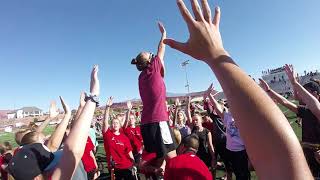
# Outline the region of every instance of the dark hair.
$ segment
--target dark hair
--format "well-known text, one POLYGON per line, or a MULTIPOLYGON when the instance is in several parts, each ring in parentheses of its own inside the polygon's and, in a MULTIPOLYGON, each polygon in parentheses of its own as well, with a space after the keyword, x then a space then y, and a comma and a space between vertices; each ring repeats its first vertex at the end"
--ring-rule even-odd
POLYGON ((4 144, 6 150, 12 150, 12 144, 11 146, 10 142, 6 141, 2 144, 4 144))
POLYGON ((142 71, 148 67, 149 63, 149 61, 143 57, 143 53, 140 53, 136 58, 132 59, 131 63, 132 65, 136 65, 136 66, 138 70, 138 71, 142 71))
POLYGON ((317 92, 317 94, 320 94, 320 85, 317 83, 312 81, 312 82, 307 83, 304 85, 303 86, 304 88, 311 91, 312 92, 317 92))
POLYGON ((190 149, 198 150, 199 146, 199 138, 196 134, 193 134, 189 135, 184 138, 183 139, 181 143, 183 145, 187 148, 190 149))

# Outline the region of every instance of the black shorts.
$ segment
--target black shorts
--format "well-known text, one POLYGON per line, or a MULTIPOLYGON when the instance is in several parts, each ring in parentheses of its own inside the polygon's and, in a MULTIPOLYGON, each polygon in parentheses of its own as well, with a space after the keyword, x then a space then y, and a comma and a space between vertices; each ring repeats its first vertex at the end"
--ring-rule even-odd
POLYGON ((147 152, 152 153, 156 153, 158 159, 159 158, 163 158, 167 153, 172 151, 176 149, 177 144, 176 146, 175 138, 173 137, 173 133, 171 129, 170 129, 167 121, 161 121, 163 122, 158 122, 146 124, 141 125, 141 132, 144 143, 144 147, 147 152))

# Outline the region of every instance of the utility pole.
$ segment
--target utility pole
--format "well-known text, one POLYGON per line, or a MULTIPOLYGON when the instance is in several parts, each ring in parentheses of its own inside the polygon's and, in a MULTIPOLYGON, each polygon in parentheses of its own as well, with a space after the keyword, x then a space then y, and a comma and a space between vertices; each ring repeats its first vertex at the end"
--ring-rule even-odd
POLYGON ((187 65, 189 64, 189 60, 187 60, 183 62, 182 61, 181 65, 184 69, 185 71, 186 83, 185 87, 187 88, 187 92, 190 93, 190 87, 188 78, 187 65))

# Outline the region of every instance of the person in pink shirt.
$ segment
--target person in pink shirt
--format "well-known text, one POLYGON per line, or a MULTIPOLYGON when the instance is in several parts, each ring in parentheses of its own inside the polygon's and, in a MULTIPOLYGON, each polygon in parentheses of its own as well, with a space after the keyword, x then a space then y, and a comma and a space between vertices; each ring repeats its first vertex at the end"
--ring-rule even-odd
POLYGON ((166 31, 163 25, 159 21, 158 25, 162 36, 158 47, 158 51, 157 55, 147 52, 143 52, 139 53, 137 57, 132 60, 131 64, 136 65, 137 69, 141 72, 139 76, 139 90, 142 102, 143 102, 143 108, 141 118, 141 133, 143 138, 145 150, 150 153, 156 152, 157 156, 158 162, 159 167, 160 167, 165 157, 172 158, 176 156, 176 145, 175 141, 173 137, 172 131, 169 127, 168 123, 169 119, 167 111, 166 102, 166 87, 163 79, 165 74, 164 57, 165 49, 165 45, 163 41, 166 37, 166 31))

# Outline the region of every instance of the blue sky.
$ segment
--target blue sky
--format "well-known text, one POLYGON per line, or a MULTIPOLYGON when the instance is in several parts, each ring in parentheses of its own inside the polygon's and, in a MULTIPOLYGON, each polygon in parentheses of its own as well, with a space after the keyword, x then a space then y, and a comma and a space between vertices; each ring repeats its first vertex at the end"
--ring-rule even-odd
MULTIPOLYGON (((80 91, 88 91, 90 70, 93 64, 100 64, 101 94, 103 104, 108 96, 113 95, 117 101, 139 97, 138 88, 138 73, 134 66, 130 66, 130 60, 143 50, 155 52, 160 36, 156 23, 158 19, 164 22, 168 36, 183 41, 187 40, 188 36, 187 28, 180 15, 174 0, 67 0, 30 0, 26 1, 6 0, 0 2, 0 78, 2 86, 0 90, 1 97, 0 104, 0 109, 10 109, 33 105, 46 110, 50 101, 62 95, 73 108, 77 107, 80 91)), ((286 63, 294 64, 299 73, 306 69, 319 69, 320 49, 320 0, 270 0, 266 1, 244 0, 240 1, 232 0, 209 0, 211 6, 220 5, 222 10, 221 31, 225 47, 236 61, 247 73, 257 77, 261 76, 261 71, 270 68, 275 68, 286 63)), ((219 90, 220 87, 212 71, 204 64, 167 47, 165 59, 167 68, 166 83, 168 92, 186 92, 185 86, 185 75, 180 63, 188 59, 192 60, 189 66, 189 74, 191 90, 196 91, 204 90, 212 81, 219 90)), ((185 0, 186 4, 190 7, 189 0, 185 0)))

